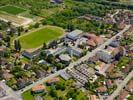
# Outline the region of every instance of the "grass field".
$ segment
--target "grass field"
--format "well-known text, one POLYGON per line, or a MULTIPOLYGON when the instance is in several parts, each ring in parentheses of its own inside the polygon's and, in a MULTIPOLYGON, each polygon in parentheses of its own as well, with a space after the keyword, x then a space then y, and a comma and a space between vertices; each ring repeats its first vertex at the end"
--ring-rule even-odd
POLYGON ((48 43, 48 42, 53 40, 56 39, 62 35, 63 35, 64 32, 63 29, 62 29, 58 27, 50 26, 46 26, 46 27, 39 29, 33 32, 28 33, 20 37, 19 39, 23 49, 33 49, 39 47, 44 43, 48 43))
POLYGON ((34 96, 32 95, 31 94, 31 90, 27 90, 29 91, 24 92, 22 95, 23 100, 34 100, 34 96))
POLYGON ((13 6, 8 5, 10 6, 5 6, 0 8, 0 12, 1 11, 11 14, 16 15, 26 11, 25 9, 13 6))

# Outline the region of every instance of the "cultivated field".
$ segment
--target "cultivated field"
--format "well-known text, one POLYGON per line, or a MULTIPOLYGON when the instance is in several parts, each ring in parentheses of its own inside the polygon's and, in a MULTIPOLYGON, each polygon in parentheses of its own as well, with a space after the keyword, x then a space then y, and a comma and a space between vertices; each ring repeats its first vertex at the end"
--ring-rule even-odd
POLYGON ((5 13, 1 12, 0 13, 0 20, 3 20, 7 22, 9 21, 12 22, 13 25, 18 26, 22 26, 27 25, 32 22, 32 19, 26 18, 21 16, 17 16, 5 13))
POLYGON ((6 6, 0 7, 0 11, 1 11, 11 14, 16 15, 22 13, 26 11, 25 9, 14 6, 11 6, 10 5, 6 6))
POLYGON ((51 41, 61 36, 62 34, 63 36, 64 30, 58 27, 50 26, 45 26, 45 27, 34 31, 29 33, 27 33, 24 35, 18 38, 19 39, 23 49, 34 49, 40 47, 44 42, 47 43, 50 41, 51 41))

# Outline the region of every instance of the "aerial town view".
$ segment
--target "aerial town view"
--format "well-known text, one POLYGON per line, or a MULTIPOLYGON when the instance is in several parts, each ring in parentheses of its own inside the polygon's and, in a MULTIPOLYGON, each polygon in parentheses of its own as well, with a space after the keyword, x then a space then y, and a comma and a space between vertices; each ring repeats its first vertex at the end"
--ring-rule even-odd
POLYGON ((0 0, 0 100, 133 100, 133 0, 0 0))

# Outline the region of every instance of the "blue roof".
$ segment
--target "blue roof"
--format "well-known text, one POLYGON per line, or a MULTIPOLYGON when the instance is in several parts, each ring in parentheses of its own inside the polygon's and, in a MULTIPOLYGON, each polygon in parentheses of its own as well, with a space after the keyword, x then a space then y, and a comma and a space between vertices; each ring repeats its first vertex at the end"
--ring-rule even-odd
POLYGON ((32 59, 33 58, 32 54, 31 54, 28 52, 24 51, 22 54, 22 56, 27 57, 25 58, 32 59))

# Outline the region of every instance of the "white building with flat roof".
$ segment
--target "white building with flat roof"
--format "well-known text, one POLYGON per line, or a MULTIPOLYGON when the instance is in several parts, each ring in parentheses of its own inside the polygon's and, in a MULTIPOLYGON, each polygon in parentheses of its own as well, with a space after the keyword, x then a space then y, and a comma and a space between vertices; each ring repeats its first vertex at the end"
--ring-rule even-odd
POLYGON ((67 34, 67 38, 74 40, 78 39, 79 35, 83 33, 83 31, 81 30, 77 30, 79 29, 75 30, 67 34))

